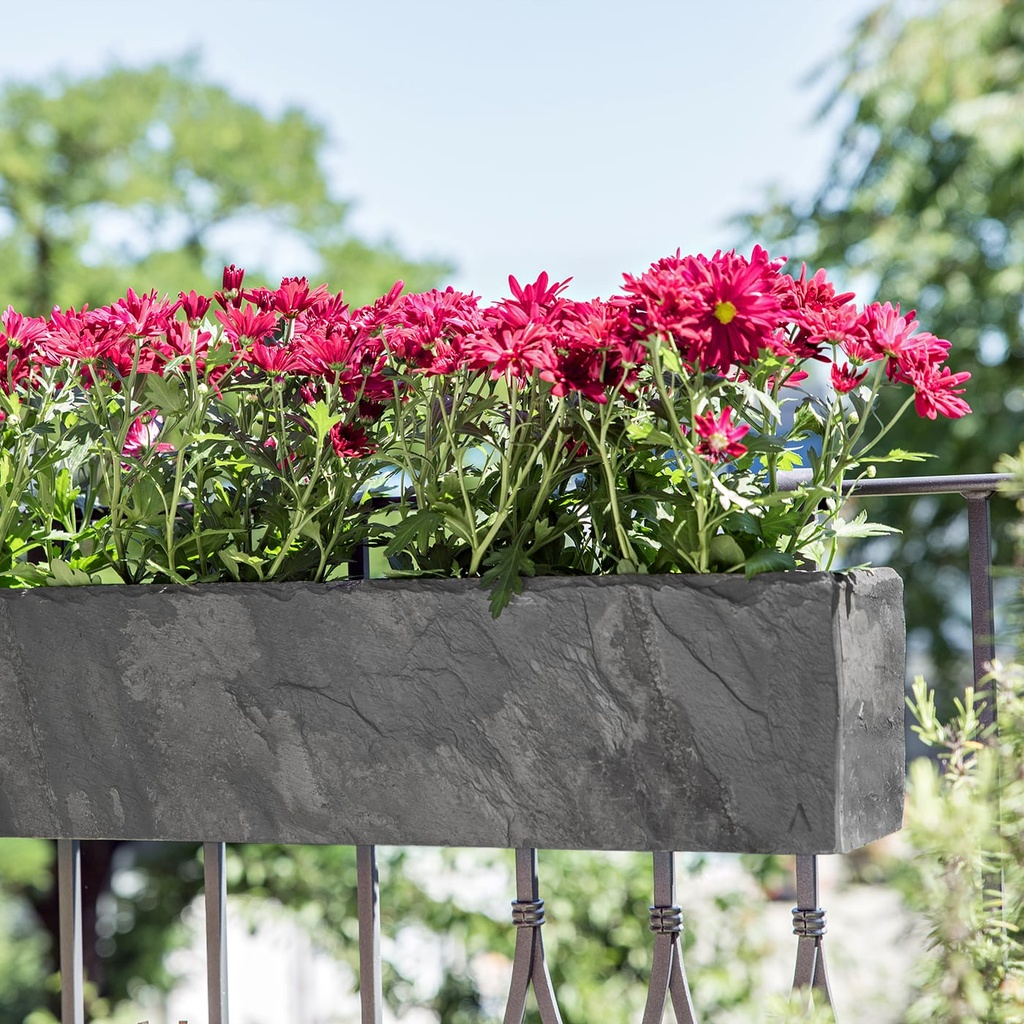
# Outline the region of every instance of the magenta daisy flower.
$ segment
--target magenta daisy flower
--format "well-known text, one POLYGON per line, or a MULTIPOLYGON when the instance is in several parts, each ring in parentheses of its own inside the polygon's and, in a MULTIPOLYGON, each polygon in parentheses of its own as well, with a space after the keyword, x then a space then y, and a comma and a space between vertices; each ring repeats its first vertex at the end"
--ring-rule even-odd
POLYGON ((623 303, 629 307, 638 329, 645 334, 659 333, 670 337, 688 362, 703 369, 725 370, 732 365, 750 365, 770 342, 772 335, 786 317, 774 280, 779 276, 779 261, 772 261, 762 249, 756 248, 750 260, 731 252, 718 252, 710 259, 704 256, 670 257, 655 263, 640 279, 626 275, 623 303))
POLYGON ((739 442, 749 431, 749 424, 732 424, 733 408, 727 407, 716 417, 712 411, 694 416, 694 429, 700 440, 695 446, 695 451, 713 464, 728 458, 736 458, 746 453, 748 449, 739 442))

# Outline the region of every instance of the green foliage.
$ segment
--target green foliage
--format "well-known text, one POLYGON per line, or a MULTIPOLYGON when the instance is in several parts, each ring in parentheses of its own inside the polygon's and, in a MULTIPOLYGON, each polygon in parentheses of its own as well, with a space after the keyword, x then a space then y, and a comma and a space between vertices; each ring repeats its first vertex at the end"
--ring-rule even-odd
MULTIPOLYGON (((911 851, 897 879, 910 906, 923 916, 930 928, 931 950, 921 966, 918 997, 907 1015, 908 1024, 938 1019, 951 1024, 1001 1024, 1019 1021, 1024 992, 1024 798, 1024 672, 1020 665, 995 666, 982 698, 971 688, 954 701, 954 714, 944 723, 936 711, 935 696, 920 678, 915 681, 910 709, 917 722, 913 731, 937 753, 938 763, 922 757, 910 766, 905 832, 911 851), (981 726, 981 706, 995 699, 999 731, 981 726)), ((1024 445, 1017 455, 1001 457, 996 470, 1012 475, 1004 493, 1017 498, 1018 511, 1024 512, 1024 445)), ((1018 553, 1024 555, 1024 514, 1015 526, 1018 553)), ((1024 577, 1019 578, 1018 608, 1024 593, 1024 577)))
MULTIPOLYGON (((1015 450, 1020 441, 1024 389, 1024 5, 996 0, 899 0, 881 5, 864 20, 845 52, 827 70, 839 78, 826 108, 848 118, 826 180, 811 201, 784 202, 746 220, 754 238, 777 241, 796 263, 848 269, 850 283, 882 296, 898 295, 917 308, 925 329, 954 342, 957 369, 972 372, 967 397, 976 412, 937 432, 923 421, 903 422, 900 440, 905 447, 936 452, 939 461, 925 472, 987 472, 1001 453, 1015 450)), ((902 573, 906 583, 908 627, 930 636, 934 681, 948 688, 947 667, 958 663, 951 653, 951 631, 941 627, 957 614, 956 600, 964 589, 963 500, 953 497, 871 499, 871 516, 903 530, 900 544, 872 542, 850 555, 854 562, 885 559, 902 573)), ((1000 535, 1013 517, 1008 502, 994 501, 994 529, 1000 535)))
POLYGON ((38 927, 26 897, 27 893, 41 891, 51 885, 52 845, 41 840, 0 840, 0 1021, 21 1021, 44 1000, 51 981, 48 967, 49 939, 38 927))
POLYGON ((950 1024, 998 1024, 1019 1020, 1024 987, 1024 805, 1024 675, 1019 668, 997 668, 994 677, 1000 726, 998 736, 980 726, 980 698, 969 689, 947 724, 935 715, 934 696, 918 678, 910 707, 919 724, 914 728, 924 742, 938 751, 939 765, 923 757, 911 765, 905 834, 914 854, 904 866, 902 880, 908 903, 928 922, 932 949, 921 965, 920 993, 907 1015, 908 1024, 939 1019, 950 1024))
MULTIPOLYGON (((403 276, 417 286, 431 286, 451 268, 440 262, 417 263, 403 258, 390 243, 376 248, 352 237, 346 226, 347 205, 333 196, 324 169, 325 131, 301 110, 289 109, 273 117, 203 79, 197 60, 187 60, 140 69, 116 68, 99 76, 74 80, 60 77, 43 84, 9 84, 0 91, 0 213, 0 261, 4 267, 3 300, 30 314, 45 314, 55 305, 99 304, 133 284, 167 293, 202 288, 225 262, 246 263, 245 255, 225 248, 229 228, 260 226, 268 238, 308 252, 309 273, 327 273, 344 285, 349 299, 358 303, 373 298, 403 276)), ((251 280, 261 269, 248 260, 251 280)))

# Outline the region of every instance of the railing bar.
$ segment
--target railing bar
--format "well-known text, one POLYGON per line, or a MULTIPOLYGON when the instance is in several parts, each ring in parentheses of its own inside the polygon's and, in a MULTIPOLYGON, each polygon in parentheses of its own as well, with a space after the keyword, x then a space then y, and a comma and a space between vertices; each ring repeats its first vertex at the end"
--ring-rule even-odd
MULTIPOLYGON (((881 478, 866 478, 855 481, 845 481, 842 488, 844 493, 854 492, 857 496, 906 496, 949 493, 972 494, 990 494, 1002 484, 1011 480, 1012 476, 1008 474, 966 474, 960 475, 881 478)), ((778 473, 778 490, 789 491, 809 483, 813 477, 809 468, 778 473)))
POLYGON ((675 856, 674 852, 656 851, 653 855, 653 886, 654 904, 659 907, 668 907, 674 905, 676 900, 675 869, 675 856))
POLYGON ((524 849, 515 850, 517 900, 521 902, 533 901, 539 899, 538 858, 536 849, 524 849))
POLYGON ((673 961, 672 938, 668 935, 657 935, 655 939, 653 958, 647 998, 642 1020, 642 1024, 662 1024, 666 1002, 670 991, 671 970, 673 961))
POLYGON ((814 855, 797 855, 796 862, 797 907, 794 911, 794 931, 798 936, 797 960, 794 975, 794 990, 818 989, 829 1007, 833 1006, 822 940, 825 928, 825 916, 819 905, 818 857, 814 855))
POLYGON ((509 994, 503 1019, 503 1024, 521 1024, 525 1017, 526 1005, 532 970, 532 954, 534 938, 532 929, 517 928, 512 970, 512 975, 510 981, 509 994))
POLYGON ((797 905, 803 909, 812 909, 818 907, 819 895, 818 868, 817 856, 812 855, 796 855, 796 875, 797 905))
MULTIPOLYGON (((537 936, 537 929, 530 927, 520 927, 517 922, 515 947, 509 993, 502 1024, 521 1024, 525 1017, 526 1003, 534 967, 533 954, 537 936)), ((518 848, 515 852, 516 903, 521 904, 537 901, 539 892, 539 883, 537 875, 537 850, 528 848, 518 848)))
POLYGON ((653 887, 654 905, 650 908, 651 918, 650 928, 655 934, 652 958, 652 966, 642 1024, 661 1024, 667 1000, 671 996, 676 1024, 695 1024, 696 1016, 683 963, 680 936, 682 925, 681 911, 676 902, 675 852, 657 851, 653 853, 653 887))
POLYGON ((360 845, 356 847, 357 859, 357 894, 359 930, 359 983, 361 1010, 361 1024, 381 1024, 383 1001, 380 939, 379 878, 375 846, 360 845))
POLYGON ((354 550, 349 561, 348 570, 349 578, 353 580, 370 580, 370 544, 365 540, 360 542, 354 550))
POLYGON ((204 864, 204 888, 207 966, 207 991, 209 1024, 228 1024, 227 942, 225 844, 220 842, 207 842, 203 844, 204 864))
POLYGON ((84 988, 80 842, 76 840, 58 840, 58 893, 59 915, 61 1001, 62 1024, 84 1024, 84 988))
MULTIPOLYGON (((995 741, 998 742, 998 712, 997 689, 994 679, 986 678, 991 664, 995 657, 995 631, 991 563, 992 556, 990 503, 987 495, 965 495, 968 509, 968 538, 971 603, 973 667, 976 694, 983 701, 978 717, 983 728, 992 727, 995 731, 995 741)), ((1005 877, 1001 867, 985 871, 982 882, 984 889, 996 898, 990 912, 1002 923, 1005 942, 1005 877)), ((1001 786, 997 778, 997 817, 998 821, 1001 786)))
POLYGON ((857 494, 867 496, 904 496, 951 493, 987 495, 997 489, 999 485, 1012 479, 1009 474, 970 474, 961 475, 863 479, 855 482, 848 481, 844 485, 844 492, 853 491, 857 494))
POLYGON ((532 983, 542 1024, 562 1024, 546 961, 542 937, 543 913, 543 902, 539 897, 539 883, 537 869, 537 850, 533 848, 516 848, 515 853, 517 898, 513 905, 513 921, 517 931, 509 993, 502 1024, 522 1024, 529 988, 532 983))
POLYGON ((538 929, 536 929, 534 942, 533 975, 534 992, 542 1024, 562 1024, 562 1019, 554 996, 553 987, 544 951, 543 942, 538 929))
POLYGON ((976 693, 985 697, 985 706, 979 715, 983 725, 995 724, 997 720, 995 689, 991 682, 982 682, 989 671, 988 666, 995 657, 992 577, 991 572, 991 540, 990 507, 987 495, 967 495, 969 568, 971 603, 973 664, 976 693))
POLYGON ((677 1024, 696 1024, 697 1018, 682 959, 681 943, 677 940, 673 947, 673 960, 670 975, 669 988, 677 1024))

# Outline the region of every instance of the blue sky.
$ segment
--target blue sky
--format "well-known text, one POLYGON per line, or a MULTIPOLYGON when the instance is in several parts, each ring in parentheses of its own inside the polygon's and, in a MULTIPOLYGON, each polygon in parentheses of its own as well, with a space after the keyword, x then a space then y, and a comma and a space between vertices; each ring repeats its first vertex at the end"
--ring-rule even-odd
MULTIPOLYGON (((505 0, 293 0, 288 4, 266 0, 179 0, 167 5, 112 0, 40 0, 4 6, 5 43, 0 78, 7 80, 99 71, 115 62, 137 65, 199 51, 205 75, 274 113, 294 104, 327 126, 331 139, 330 168, 338 194, 355 201, 350 225, 369 239, 389 237, 412 256, 444 256, 459 266, 454 283, 492 298, 503 292, 508 273, 531 279, 542 269, 559 278, 574 275, 573 295, 587 297, 616 290, 623 271, 637 272, 675 248, 710 251, 736 243, 729 216, 759 205, 771 185, 788 194, 807 194, 821 179, 838 129, 835 122, 814 126, 813 116, 827 89, 806 83, 809 72, 835 55, 873 0, 807 0, 798 13, 764 0, 631 0, 505 0)), ((246 263, 247 249, 270 241, 239 236, 237 260, 246 263)), ((292 272, 286 251, 280 255, 280 273, 292 272)))

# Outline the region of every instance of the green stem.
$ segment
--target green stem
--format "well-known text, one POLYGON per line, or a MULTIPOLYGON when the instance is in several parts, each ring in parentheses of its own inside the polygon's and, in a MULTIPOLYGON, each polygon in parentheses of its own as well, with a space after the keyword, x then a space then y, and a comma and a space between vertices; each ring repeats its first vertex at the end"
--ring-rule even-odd
MULTIPOLYGON (((516 421, 510 421, 509 439, 506 449, 506 455, 501 464, 501 498, 492 523, 484 537, 472 550, 469 575, 476 574, 491 544, 511 513, 510 503, 515 494, 520 488, 535 465, 538 451, 542 451, 549 443, 558 423, 557 418, 552 418, 537 444, 529 446, 527 454, 516 473, 513 483, 509 487, 509 480, 511 473, 510 465, 513 454, 513 430, 510 425, 516 421)), ((515 400, 510 398, 510 410, 515 411, 515 400)))

